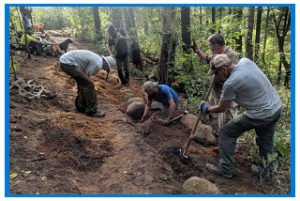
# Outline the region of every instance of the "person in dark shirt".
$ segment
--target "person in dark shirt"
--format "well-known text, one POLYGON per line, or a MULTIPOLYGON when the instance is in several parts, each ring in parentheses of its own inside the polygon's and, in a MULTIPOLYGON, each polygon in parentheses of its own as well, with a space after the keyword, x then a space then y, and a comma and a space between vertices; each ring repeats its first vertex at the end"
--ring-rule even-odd
POLYGON ((105 31, 107 32, 106 39, 108 46, 108 51, 110 55, 111 56, 116 58, 117 67, 118 71, 118 75, 123 85, 128 85, 129 83, 129 52, 128 48, 127 41, 129 38, 128 34, 126 33, 124 29, 120 28, 116 29, 112 23, 111 22, 107 22, 105 26, 105 31), (125 71, 125 77, 123 71, 123 67, 125 71), (113 45, 115 49, 113 51, 113 45))
POLYGON ((168 117, 164 120, 167 122, 173 117, 178 104, 178 96, 174 90, 175 89, 173 89, 167 85, 163 84, 159 84, 155 82, 150 81, 146 81, 143 86, 143 90, 147 93, 148 97, 147 102, 145 106, 144 113, 141 119, 141 122, 145 121, 145 119, 149 112, 151 108, 152 101, 154 100, 162 104, 162 105, 164 109, 168 109, 168 117))

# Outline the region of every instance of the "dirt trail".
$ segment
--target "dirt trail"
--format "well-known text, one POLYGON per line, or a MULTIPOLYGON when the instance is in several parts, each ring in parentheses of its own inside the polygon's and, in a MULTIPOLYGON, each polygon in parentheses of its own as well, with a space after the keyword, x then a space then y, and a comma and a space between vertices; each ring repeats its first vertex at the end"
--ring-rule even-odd
MULTIPOLYGON (((199 176, 214 182, 224 194, 279 194, 283 191, 273 186, 262 186, 258 180, 249 174, 250 162, 244 159, 242 155, 237 154, 237 176, 231 180, 210 174, 205 169, 205 161, 217 162, 218 154, 214 146, 205 148, 193 142, 189 153, 193 160, 192 164, 186 165, 182 164, 174 153, 174 148, 186 144, 189 131, 179 124, 175 124, 168 127, 162 126, 149 121, 142 124, 136 124, 125 114, 126 104, 123 100, 123 94, 118 90, 122 88, 106 82, 96 75, 93 79, 98 87, 98 95, 99 109, 105 111, 106 118, 92 118, 75 112, 74 102, 76 94, 75 81, 60 70, 57 58, 35 56, 30 62, 22 64, 17 75, 27 79, 32 79, 46 86, 49 90, 57 92, 57 97, 53 99, 35 99, 29 100, 11 93, 10 98, 10 174, 17 173, 16 177, 11 181, 10 190, 11 194, 179 194, 184 193, 182 189, 182 183, 191 176, 199 176)), ((130 89, 141 95, 140 89, 141 83, 135 80, 131 80, 130 89)), ((70 49, 93 49, 90 45, 78 43, 75 45, 71 45, 70 49)), ((55 40, 63 40, 61 37, 55 40)))

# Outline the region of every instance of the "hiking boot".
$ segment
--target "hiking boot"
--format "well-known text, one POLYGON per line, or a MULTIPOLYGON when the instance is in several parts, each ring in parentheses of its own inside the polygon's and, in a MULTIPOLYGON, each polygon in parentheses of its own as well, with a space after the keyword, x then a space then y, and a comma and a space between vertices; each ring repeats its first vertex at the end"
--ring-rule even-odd
POLYGON ((215 174, 220 175, 226 178, 231 178, 234 176, 231 174, 227 174, 223 172, 219 166, 220 165, 214 165, 210 163, 206 163, 206 169, 210 172, 215 174))
POLYGON ((259 176, 261 173, 263 169, 261 166, 252 164, 251 167, 251 171, 254 175, 259 176))
POLYGON ((97 113, 89 114, 88 115, 88 116, 101 118, 105 117, 105 113, 103 112, 95 112, 97 113))
POLYGON ((251 165, 251 170, 253 174, 259 177, 261 181, 265 181, 263 182, 267 184, 272 184, 273 182, 273 176, 274 174, 272 170, 268 170, 268 171, 261 166, 259 165, 253 165, 255 164, 251 165))

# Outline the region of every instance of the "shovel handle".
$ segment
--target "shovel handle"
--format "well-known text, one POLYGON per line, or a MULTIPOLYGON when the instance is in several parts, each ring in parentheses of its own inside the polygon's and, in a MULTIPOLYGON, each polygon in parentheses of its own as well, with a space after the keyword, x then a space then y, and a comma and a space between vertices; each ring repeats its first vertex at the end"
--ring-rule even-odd
MULTIPOLYGON (((195 132, 198 126, 201 116, 201 109, 199 113, 199 114, 195 123, 194 124, 193 128, 190 134, 187 146, 184 152, 182 153, 186 154, 188 150, 192 140, 194 137, 195 132)), ((215 81, 215 75, 213 79, 213 80, 210 84, 206 97, 205 101, 206 100, 207 101, 213 85, 215 81)))

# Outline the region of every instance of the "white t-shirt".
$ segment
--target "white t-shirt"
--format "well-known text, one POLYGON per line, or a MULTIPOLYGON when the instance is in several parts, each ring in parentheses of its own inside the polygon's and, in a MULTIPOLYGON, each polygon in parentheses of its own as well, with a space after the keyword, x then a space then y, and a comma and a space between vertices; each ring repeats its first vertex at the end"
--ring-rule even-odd
POLYGON ((73 50, 62 55, 59 60, 62 63, 70 65, 75 65, 78 69, 79 70, 85 73, 89 76, 95 75, 99 70, 103 68, 103 58, 97 54, 88 50, 73 50))

